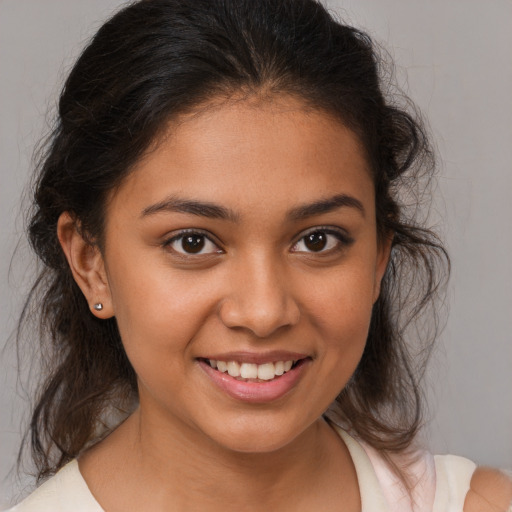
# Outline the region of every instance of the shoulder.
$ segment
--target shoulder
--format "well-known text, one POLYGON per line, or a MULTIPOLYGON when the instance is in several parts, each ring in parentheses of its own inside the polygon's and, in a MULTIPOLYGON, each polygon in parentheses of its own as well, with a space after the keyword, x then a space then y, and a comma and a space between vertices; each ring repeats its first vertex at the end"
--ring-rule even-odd
POLYGON ((392 512, 411 510, 411 497, 416 505, 415 510, 434 512, 445 512, 449 510, 464 512, 512 512, 512 475, 488 468, 480 468, 471 460, 455 455, 432 455, 425 451, 419 450, 406 457, 396 455, 391 457, 395 470, 389 464, 389 460, 385 460, 379 451, 350 437, 347 433, 336 427, 335 429, 349 447, 359 478, 358 461, 354 459, 354 443, 360 446, 366 454, 379 486, 392 512), (408 480, 412 485, 409 492, 397 474, 396 468, 401 468, 409 476, 408 480))
POLYGON ((479 467, 475 471, 471 478, 470 487, 464 503, 464 512, 505 512, 512 511, 512 476, 506 474, 498 470, 485 467, 479 467))
POLYGON ((435 456, 436 464, 436 497, 434 511, 446 510, 446 505, 455 506, 454 510, 460 510, 466 512, 512 512, 512 478, 504 472, 489 468, 477 467, 475 463, 465 458, 452 455, 435 456))
POLYGON ((74 512, 104 512, 90 492, 85 481, 81 475, 77 461, 74 460, 65 466, 55 475, 46 481, 23 501, 11 509, 5 512, 69 512, 71 509, 74 512))

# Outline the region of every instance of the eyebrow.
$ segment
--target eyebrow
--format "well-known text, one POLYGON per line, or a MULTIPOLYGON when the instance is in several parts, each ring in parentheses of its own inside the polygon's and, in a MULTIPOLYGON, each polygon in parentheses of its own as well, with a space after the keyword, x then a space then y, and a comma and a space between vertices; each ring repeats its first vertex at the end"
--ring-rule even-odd
MULTIPOLYGON (((209 202, 180 198, 172 196, 145 208, 142 212, 141 217, 144 217, 163 212, 172 212, 190 214, 205 217, 231 221, 235 223, 239 221, 240 217, 238 213, 228 208, 209 202)), ((311 217, 331 212, 340 208, 345 207, 353 208, 359 211, 365 217, 365 210, 363 204, 359 200, 352 196, 344 194, 338 194, 338 195, 293 208, 287 214, 287 218, 292 221, 301 220, 311 217)))
POLYGON ((365 218, 365 210, 361 201, 352 196, 344 194, 339 194, 334 196, 294 208, 288 213, 287 217, 291 220, 302 220, 311 217, 331 212, 342 207, 347 207, 357 209, 365 218))
POLYGON ((208 202, 187 199, 183 199, 173 196, 171 196, 157 203, 145 208, 142 212, 141 217, 145 217, 151 215, 162 212, 171 212, 191 214, 203 217, 227 220, 234 222, 238 222, 239 216, 237 213, 230 209, 208 202))

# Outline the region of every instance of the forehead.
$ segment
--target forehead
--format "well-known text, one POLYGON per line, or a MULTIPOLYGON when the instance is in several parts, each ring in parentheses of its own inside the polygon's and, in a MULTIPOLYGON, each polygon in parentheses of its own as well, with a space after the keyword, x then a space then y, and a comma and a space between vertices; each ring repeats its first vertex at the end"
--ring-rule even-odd
POLYGON ((272 99, 230 100, 211 103, 170 123, 165 131, 135 166, 116 192, 112 203, 136 203, 142 209, 168 195, 184 195, 218 203, 228 203, 231 209, 250 209, 313 201, 322 196, 332 196, 334 192, 359 196, 373 203, 373 186, 368 165, 358 137, 341 123, 324 112, 309 108, 301 101, 290 96, 272 99))

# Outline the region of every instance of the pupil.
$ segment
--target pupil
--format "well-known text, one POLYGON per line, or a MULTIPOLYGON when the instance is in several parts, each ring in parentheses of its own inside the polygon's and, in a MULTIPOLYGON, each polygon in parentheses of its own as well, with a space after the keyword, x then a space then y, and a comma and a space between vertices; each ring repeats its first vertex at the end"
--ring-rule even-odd
POLYGON ((308 249, 312 251, 320 251, 325 248, 327 242, 327 238, 325 233, 319 232, 315 232, 306 236, 305 244, 308 249))
POLYGON ((189 253, 197 253, 201 251, 205 244, 204 236, 200 235, 188 235, 183 238, 182 242, 182 246, 185 251, 189 253))

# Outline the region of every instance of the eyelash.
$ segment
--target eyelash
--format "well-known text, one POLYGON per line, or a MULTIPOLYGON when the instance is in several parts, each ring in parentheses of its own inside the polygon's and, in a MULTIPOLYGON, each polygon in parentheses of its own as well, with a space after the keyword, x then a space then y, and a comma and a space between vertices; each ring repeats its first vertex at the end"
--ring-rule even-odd
MULTIPOLYGON (((355 241, 344 232, 332 227, 317 226, 305 232, 293 243, 291 251, 294 252, 310 254, 330 254, 349 246, 355 241), (330 247, 324 251, 323 246, 319 251, 309 250, 296 250, 298 244, 305 241, 306 237, 310 236, 316 234, 320 234, 335 237, 337 242, 335 247, 330 247)), ((213 240, 210 234, 199 229, 190 229, 182 231, 168 239, 162 244, 165 249, 171 248, 174 253, 183 258, 191 258, 223 253, 224 251, 219 248, 219 244, 213 240), (201 238, 203 245, 197 253, 192 252, 180 251, 172 247, 173 244, 180 241, 182 242, 187 236, 201 238), (208 242, 217 248, 217 250, 204 253, 199 253, 208 242)), ((325 244, 329 245, 328 237, 325 244)))
MULTIPOLYGON (((299 237, 292 247, 293 252, 303 252, 307 254, 330 254, 334 252, 338 252, 343 249, 351 245, 355 241, 346 232, 329 226, 317 226, 308 230, 299 237), (310 251, 293 251, 293 250, 300 242, 304 243, 307 237, 315 234, 322 234, 334 237, 337 243, 335 247, 331 247, 325 250, 323 248, 318 251, 308 250, 310 251)), ((330 243, 327 239, 326 244, 330 243)))
POLYGON ((220 245, 213 241, 211 235, 199 229, 190 229, 188 230, 183 230, 174 236, 164 241, 163 246, 165 248, 171 248, 173 252, 182 257, 187 258, 209 255, 214 254, 219 254, 225 252, 217 246, 220 245), (218 251, 214 251, 200 254, 191 252, 180 252, 171 246, 176 242, 182 241, 188 236, 192 237, 194 236, 202 238, 205 243, 209 243, 217 247, 218 251))

